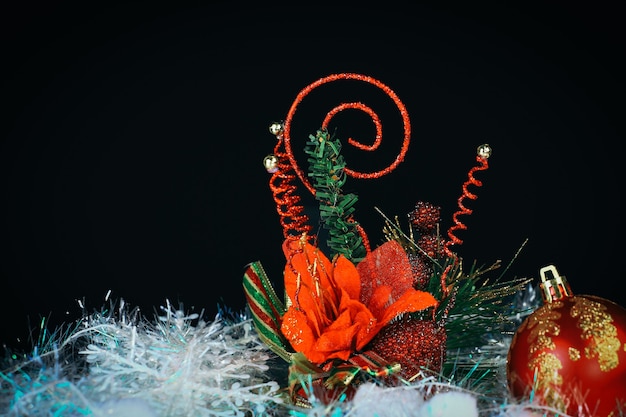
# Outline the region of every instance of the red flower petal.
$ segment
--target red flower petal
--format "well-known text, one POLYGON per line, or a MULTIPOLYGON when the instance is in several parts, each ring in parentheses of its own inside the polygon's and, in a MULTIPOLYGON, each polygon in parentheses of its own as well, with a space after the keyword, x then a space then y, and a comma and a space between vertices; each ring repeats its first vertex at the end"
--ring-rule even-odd
POLYGON ((359 274, 361 282, 361 301, 368 306, 370 300, 377 288, 383 285, 389 286, 392 290, 390 295, 392 302, 396 300, 406 291, 413 288, 414 280, 408 256, 400 244, 394 240, 386 242, 368 254, 357 266, 357 270, 359 274))
MULTIPOLYGON (((328 327, 324 331, 324 332, 316 342, 314 347, 317 352, 325 354, 325 359, 337 358, 347 360, 351 354, 355 352, 355 337, 359 329, 359 324, 354 324, 349 310, 346 310, 328 327)), ((306 357, 313 356, 313 352, 305 352, 306 357)))
POLYGON ((339 297, 340 291, 336 286, 332 278, 333 266, 326 256, 317 248, 303 240, 288 239, 283 243, 283 248, 287 261, 284 274, 285 291, 288 298, 295 308, 305 312, 317 335, 321 334, 322 329, 329 324, 338 313, 339 297))
POLYGON ((310 350, 317 339, 317 335, 314 335, 305 313, 295 309, 291 308, 282 316, 281 332, 295 350, 301 352, 310 350))
POLYGON ((356 350, 359 350, 365 346, 375 335, 377 331, 377 319, 372 313, 364 304, 357 300, 346 297, 342 297, 340 308, 341 311, 350 311, 352 322, 357 325, 356 342, 355 346, 356 350))
POLYGON ((367 306, 375 317, 381 318, 385 315, 385 311, 392 303, 392 295, 391 297, 392 290, 391 286, 387 285, 382 285, 375 289, 367 305, 367 306))
POLYGON ((356 266, 341 254, 332 264, 318 248, 301 239, 288 239, 282 244, 287 261, 284 274, 286 294, 290 304, 282 319, 281 331, 294 349, 302 353, 313 363, 320 364, 335 357, 346 361, 353 353, 364 348, 385 325, 400 314, 418 311, 437 305, 435 298, 427 292, 417 291, 413 288, 413 277, 408 257, 399 243, 395 241, 387 242, 366 256, 365 260, 356 266))
POLYGON ((359 274, 354 264, 342 255, 340 255, 336 260, 334 266, 334 280, 337 286, 347 292, 349 298, 359 301, 361 289, 361 282, 359 274))
POLYGON ((386 309, 384 316, 380 318, 379 323, 382 327, 400 314, 420 311, 430 307, 435 307, 438 303, 431 293, 416 290, 411 288, 404 293, 400 298, 386 309))

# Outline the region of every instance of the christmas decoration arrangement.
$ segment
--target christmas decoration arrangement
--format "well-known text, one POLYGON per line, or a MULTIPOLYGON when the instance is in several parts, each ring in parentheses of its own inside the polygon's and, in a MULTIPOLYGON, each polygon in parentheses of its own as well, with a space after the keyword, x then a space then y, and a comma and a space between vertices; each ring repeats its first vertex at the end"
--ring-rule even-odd
POLYGON ((223 307, 212 319, 165 304, 155 318, 146 318, 120 298, 90 313, 85 306, 82 320, 51 332, 42 324, 41 336, 32 352, 8 354, 0 369, 0 416, 295 416, 536 417, 540 416, 615 417, 626 415, 626 309, 610 301, 591 295, 574 295, 567 281, 552 264, 538 269, 541 281, 536 290, 532 278, 505 278, 510 265, 467 263, 453 250, 464 242, 457 235, 467 228, 462 219, 472 213, 466 201, 475 199, 493 149, 487 144, 480 145, 461 189, 451 226, 444 233, 441 229, 441 208, 431 202, 418 200, 403 219, 380 212, 383 241, 374 245, 357 216, 357 193, 344 191, 349 181, 379 178, 394 171, 407 155, 411 134, 409 113, 395 92, 377 79, 361 74, 340 73, 321 78, 300 91, 283 121, 270 124, 270 132, 277 139, 272 153, 263 159, 284 240, 276 255, 284 258, 284 270, 279 282, 268 276, 260 260, 249 264, 243 274, 242 289, 248 306, 240 313, 223 307), (312 90, 333 82, 367 83, 383 91, 401 113, 404 135, 399 153, 388 167, 370 173, 350 169, 343 156, 340 129, 330 132, 330 120, 341 111, 361 111, 370 116, 377 132, 371 145, 349 138, 346 143, 364 151, 376 151, 382 140, 382 123, 372 108, 360 102, 341 103, 332 109, 303 144, 308 166, 304 171, 292 148, 291 128, 296 109, 312 90), (306 211, 302 200, 310 192, 319 208, 317 224, 306 211))

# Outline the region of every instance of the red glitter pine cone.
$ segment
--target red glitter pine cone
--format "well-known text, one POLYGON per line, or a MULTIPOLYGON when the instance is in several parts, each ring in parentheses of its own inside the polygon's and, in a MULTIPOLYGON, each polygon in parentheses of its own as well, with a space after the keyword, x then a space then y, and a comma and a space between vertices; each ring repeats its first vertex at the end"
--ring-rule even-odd
POLYGON ((406 315, 384 327, 369 344, 368 349, 374 351, 389 362, 396 362, 401 364, 400 377, 408 380, 413 378, 420 373, 427 375, 438 375, 446 358, 446 346, 447 336, 444 326, 432 320, 423 320, 406 315))
POLYGON ((430 203, 419 201, 416 204, 415 209, 409 213, 409 221, 422 232, 430 232, 434 231, 440 219, 440 208, 430 203))

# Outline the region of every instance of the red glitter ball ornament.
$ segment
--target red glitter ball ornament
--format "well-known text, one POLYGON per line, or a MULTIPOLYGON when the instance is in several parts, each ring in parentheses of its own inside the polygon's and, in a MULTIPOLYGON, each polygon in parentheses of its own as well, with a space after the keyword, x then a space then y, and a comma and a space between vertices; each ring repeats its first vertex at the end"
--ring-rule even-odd
POLYGON ((606 299, 589 295, 573 295, 565 277, 559 276, 553 265, 540 269, 544 304, 523 321, 514 335, 509 349, 507 361, 507 379, 512 395, 521 400, 528 400, 532 395, 540 404, 552 407, 570 416, 587 417, 618 417, 618 410, 626 410, 626 309, 606 299), (546 272, 552 272, 553 279, 546 279, 546 272))

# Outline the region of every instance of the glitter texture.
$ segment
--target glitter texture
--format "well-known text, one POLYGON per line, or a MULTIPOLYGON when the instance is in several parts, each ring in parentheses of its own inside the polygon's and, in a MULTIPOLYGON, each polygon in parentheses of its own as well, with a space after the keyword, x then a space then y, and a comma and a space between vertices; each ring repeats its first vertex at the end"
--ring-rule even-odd
POLYGON ((431 320, 421 320, 405 316, 382 329, 370 344, 369 348, 377 353, 388 361, 400 363, 401 367, 399 375, 407 380, 411 380, 417 376, 437 375, 440 371, 446 356, 446 343, 447 337, 444 327, 431 320))
POLYGON ((478 187, 482 186, 482 182, 474 177, 474 173, 477 171, 482 171, 488 169, 488 162, 486 157, 481 156, 480 152, 476 159, 479 165, 478 165, 470 169, 468 173, 468 180, 462 185, 462 193, 457 202, 459 210, 453 214, 453 219, 454 225, 448 229, 448 235, 449 239, 445 244, 444 249, 449 256, 454 256, 450 249, 450 245, 460 245, 463 241, 456 236, 455 232, 461 230, 466 230, 467 226, 459 220, 459 216, 464 215, 470 215, 473 211, 464 205, 465 199, 477 200, 477 195, 469 191, 468 188, 471 185, 478 187))
POLYGON ((623 348, 626 343, 626 309, 599 297, 584 295, 566 297, 557 301, 546 303, 527 318, 519 327, 512 340, 508 355, 507 375, 511 392, 518 398, 528 397, 531 392, 544 404, 554 407, 566 414, 577 415, 578 410, 586 410, 584 416, 591 415, 595 417, 614 417, 616 404, 626 405, 626 355, 623 348))
MULTIPOLYGON (((314 189, 298 165, 291 147, 290 129, 292 120, 298 106, 307 95, 314 89, 324 84, 340 80, 356 80, 371 84, 379 88, 392 99, 400 111, 403 120, 404 136, 401 150, 392 163, 388 166, 378 171, 368 173, 358 172, 345 167, 344 171, 349 176, 362 179, 378 178, 392 172, 403 161, 409 147, 411 127, 408 113, 404 105, 394 91, 384 84, 376 79, 368 76, 352 73, 340 73, 330 75, 317 80, 301 90, 292 104, 284 123, 284 141, 286 152, 297 175, 311 193, 316 194, 314 189)), ((376 127, 377 134, 374 144, 369 146, 360 144, 354 140, 348 141, 352 145, 364 150, 375 150, 380 142, 382 134, 380 121, 373 111, 368 107, 359 103, 346 103, 333 109, 324 120, 324 125, 328 124, 333 115, 347 108, 355 108, 366 112, 371 116, 376 127)))

